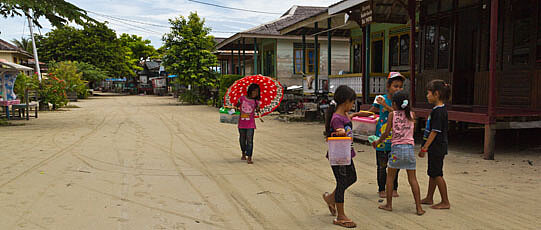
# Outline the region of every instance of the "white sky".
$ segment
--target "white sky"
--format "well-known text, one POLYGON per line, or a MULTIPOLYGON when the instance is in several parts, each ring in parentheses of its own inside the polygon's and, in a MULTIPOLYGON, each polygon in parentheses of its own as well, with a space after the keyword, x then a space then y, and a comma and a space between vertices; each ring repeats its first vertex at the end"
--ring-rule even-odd
MULTIPOLYGON (((183 0, 67 0, 70 2, 86 10, 102 14, 130 20, 141 21, 153 24, 168 26, 168 19, 180 16, 188 16, 190 12, 196 12, 206 20, 206 25, 214 30, 213 35, 217 37, 228 37, 234 34, 221 32, 238 32, 278 18, 280 15, 261 14, 225 9, 204 5, 183 0)), ((340 0, 220 0, 198 0, 205 2, 226 6, 268 12, 285 13, 292 5, 315 6, 328 6, 340 0)), ((100 21, 110 21, 109 27, 115 30, 119 35, 123 33, 135 34, 152 41, 153 45, 157 48, 162 45, 161 36, 168 31, 168 28, 145 25, 132 22, 121 22, 91 13, 88 15, 100 21)), ((21 38, 21 36, 29 36, 29 28, 23 17, 7 18, 0 18, 0 38, 8 41, 21 38)), ((43 19, 39 21, 43 27, 40 31, 44 34, 53 28, 47 21, 43 19)), ((35 33, 39 33, 36 27, 35 33)))

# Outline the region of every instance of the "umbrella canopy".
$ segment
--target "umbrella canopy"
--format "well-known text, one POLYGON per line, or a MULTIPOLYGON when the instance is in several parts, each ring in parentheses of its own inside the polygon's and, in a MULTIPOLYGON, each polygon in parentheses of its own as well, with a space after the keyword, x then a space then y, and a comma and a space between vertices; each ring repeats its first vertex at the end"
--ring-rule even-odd
POLYGON ((264 116, 270 113, 279 107, 280 103, 283 98, 283 88, 281 84, 277 81, 269 77, 259 75, 253 76, 248 76, 238 80, 231 85, 227 91, 224 97, 224 106, 235 106, 240 98, 246 95, 248 87, 252 84, 258 84, 260 88, 260 108, 261 114, 258 116, 264 116))

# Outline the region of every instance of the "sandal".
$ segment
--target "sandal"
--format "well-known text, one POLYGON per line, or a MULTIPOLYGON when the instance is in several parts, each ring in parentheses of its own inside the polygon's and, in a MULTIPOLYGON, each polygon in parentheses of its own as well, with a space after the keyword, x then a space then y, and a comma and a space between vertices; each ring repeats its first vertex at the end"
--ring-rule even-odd
POLYGON ((336 211, 335 207, 328 202, 327 203, 326 197, 330 195, 328 194, 330 193, 326 192, 323 194, 323 198, 328 207, 329 210, 332 216, 336 216, 336 211))
POLYGON ((333 222, 334 225, 338 225, 345 228, 355 228, 357 227, 356 223, 351 220, 340 220, 334 219, 333 222))

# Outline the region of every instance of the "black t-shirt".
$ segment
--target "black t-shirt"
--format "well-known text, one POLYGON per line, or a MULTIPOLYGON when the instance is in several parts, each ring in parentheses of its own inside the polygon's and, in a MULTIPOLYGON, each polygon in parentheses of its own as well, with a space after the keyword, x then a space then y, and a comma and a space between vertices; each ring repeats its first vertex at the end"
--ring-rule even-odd
POLYGON ((424 134, 423 142, 424 144, 433 130, 439 133, 429 147, 428 150, 430 152, 442 154, 447 154, 448 140, 448 115, 446 105, 441 105, 443 106, 438 106, 434 107, 427 121, 426 128, 424 134))

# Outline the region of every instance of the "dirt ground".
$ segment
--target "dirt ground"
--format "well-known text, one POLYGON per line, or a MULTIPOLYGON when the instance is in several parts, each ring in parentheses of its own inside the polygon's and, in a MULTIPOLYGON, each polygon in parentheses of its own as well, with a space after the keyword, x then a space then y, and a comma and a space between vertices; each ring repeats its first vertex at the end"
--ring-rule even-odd
MULTIPOLYGON (((236 126, 218 123, 218 110, 205 106, 181 106, 171 98, 147 96, 112 97, 96 97, 73 104, 80 107, 57 112, 42 112, 39 119, 12 122, 23 126, 0 127, 0 229, 341 229, 332 225, 332 219, 321 197, 322 192, 333 190, 335 182, 328 162, 325 158, 326 146, 322 136, 322 123, 284 123, 267 116, 265 123, 259 123, 255 136, 254 165, 248 165, 240 159, 236 126)), ((356 144, 357 156, 354 160, 359 180, 346 193, 346 213, 359 225, 358 229, 538 229, 541 224, 541 150, 539 135, 528 145, 519 143, 522 139, 499 139, 498 146, 503 142, 516 143, 497 152, 495 161, 486 161, 481 159, 481 140, 474 133, 451 140, 452 150, 446 159, 444 171, 448 186, 452 208, 446 211, 432 210, 427 206, 425 216, 416 216, 411 192, 404 172, 400 176, 399 198, 394 200, 394 211, 390 213, 378 210, 379 200, 377 193, 375 151, 366 145, 356 144)), ((423 196, 427 188, 426 159, 418 159, 418 176, 423 196)), ((434 199, 439 202, 439 192, 434 199)))

